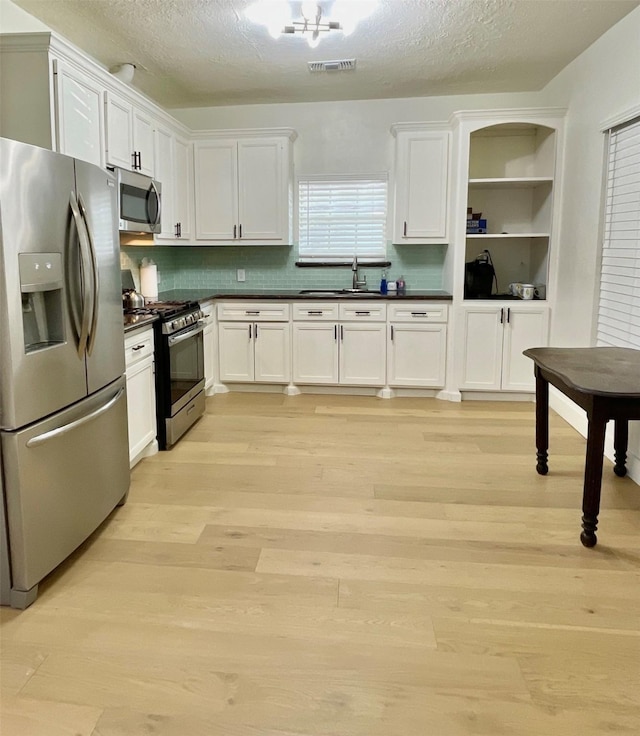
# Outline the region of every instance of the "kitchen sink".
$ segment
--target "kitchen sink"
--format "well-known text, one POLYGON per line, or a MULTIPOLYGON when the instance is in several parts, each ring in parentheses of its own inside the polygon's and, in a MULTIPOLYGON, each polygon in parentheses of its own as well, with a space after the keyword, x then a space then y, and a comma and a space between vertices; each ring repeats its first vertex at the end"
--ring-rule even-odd
POLYGON ((379 296, 381 295, 380 291, 375 290, 357 289, 350 289, 304 289, 299 291, 299 295, 310 295, 325 296, 329 295, 344 296, 379 296))

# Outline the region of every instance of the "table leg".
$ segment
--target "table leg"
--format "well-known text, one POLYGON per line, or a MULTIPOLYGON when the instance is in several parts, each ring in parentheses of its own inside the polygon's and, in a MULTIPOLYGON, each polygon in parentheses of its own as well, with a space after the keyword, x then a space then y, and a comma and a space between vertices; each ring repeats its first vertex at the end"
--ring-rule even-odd
POLYGON ((627 474, 626 463, 628 441, 628 420, 624 419, 618 419, 615 421, 614 440, 614 453, 615 459, 614 472, 618 477, 623 477, 627 474))
POLYGON ((603 461, 606 419, 599 411, 594 411, 589 418, 582 511, 583 509, 582 524, 583 531, 580 536, 580 540, 585 547, 592 547, 596 545, 597 541, 596 531, 597 527, 600 501, 603 461))
POLYGON ((548 472, 548 428, 549 424, 548 417, 548 404, 549 386, 548 382, 542 375, 538 365, 535 369, 536 385, 536 436, 537 458, 536 470, 540 474, 545 476, 548 472))

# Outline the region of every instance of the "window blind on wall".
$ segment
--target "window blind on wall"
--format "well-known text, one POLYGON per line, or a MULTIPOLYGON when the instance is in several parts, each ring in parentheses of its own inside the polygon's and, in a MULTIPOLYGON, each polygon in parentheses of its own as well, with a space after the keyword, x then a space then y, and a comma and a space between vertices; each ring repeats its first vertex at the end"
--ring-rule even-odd
POLYGON ((604 227, 597 337, 597 345, 627 347, 640 349, 640 117, 612 129, 609 134, 609 148, 604 219, 604 227))
POLYGON ((299 255, 301 260, 345 261, 353 259, 354 255, 363 260, 370 259, 378 260, 386 258, 387 180, 386 175, 365 177, 312 177, 299 179, 299 255))

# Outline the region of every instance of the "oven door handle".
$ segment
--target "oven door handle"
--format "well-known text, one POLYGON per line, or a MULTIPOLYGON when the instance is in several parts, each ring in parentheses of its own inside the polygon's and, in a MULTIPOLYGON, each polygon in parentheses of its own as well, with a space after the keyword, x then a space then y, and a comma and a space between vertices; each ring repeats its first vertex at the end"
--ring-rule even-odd
POLYGON ((186 332, 182 332, 176 335, 168 337, 168 345, 173 346, 183 341, 193 337, 198 334, 204 332, 204 325, 197 325, 194 329, 190 329, 186 332))

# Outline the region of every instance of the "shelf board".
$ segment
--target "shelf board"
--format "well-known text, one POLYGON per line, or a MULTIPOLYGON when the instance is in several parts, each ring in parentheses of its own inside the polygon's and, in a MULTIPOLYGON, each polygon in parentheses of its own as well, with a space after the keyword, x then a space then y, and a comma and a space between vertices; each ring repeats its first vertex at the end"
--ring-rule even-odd
POLYGON ((474 188, 497 189, 503 188, 507 189, 518 188, 532 188, 553 183, 553 177, 512 177, 508 178, 474 178, 468 180, 469 188, 474 188))
POLYGON ((466 239, 520 239, 543 238, 550 238, 550 233, 535 233, 517 233, 495 234, 490 233, 488 234, 466 234, 466 239))

